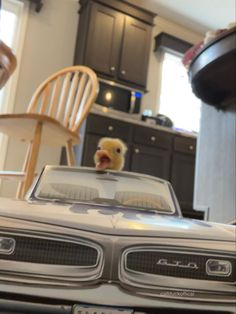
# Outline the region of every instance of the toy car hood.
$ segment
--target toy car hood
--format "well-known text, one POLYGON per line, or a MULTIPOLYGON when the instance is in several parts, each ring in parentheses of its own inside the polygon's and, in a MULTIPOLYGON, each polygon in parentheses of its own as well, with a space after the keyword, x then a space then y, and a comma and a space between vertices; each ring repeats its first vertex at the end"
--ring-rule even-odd
POLYGON ((24 201, 20 201, 2 198, 0 200, 0 222, 2 217, 14 218, 20 220, 43 223, 80 230, 113 235, 120 235, 159 237, 173 237, 212 240, 231 241, 235 241, 235 226, 225 225, 227 224, 210 223, 202 221, 194 220, 171 215, 164 215, 145 211, 123 208, 114 208, 106 206, 82 204, 62 204, 42 203, 38 202, 34 203, 28 203, 24 201))

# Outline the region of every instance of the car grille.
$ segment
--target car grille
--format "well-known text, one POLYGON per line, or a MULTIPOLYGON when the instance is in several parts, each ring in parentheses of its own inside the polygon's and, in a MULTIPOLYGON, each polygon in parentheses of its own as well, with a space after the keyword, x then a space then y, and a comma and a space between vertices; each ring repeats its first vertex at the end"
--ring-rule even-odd
POLYGON ((49 284, 51 279, 53 283, 58 282, 58 284, 68 282, 68 284, 83 281, 93 281, 101 276, 103 267, 103 251, 101 247, 94 243, 83 239, 71 238, 68 237, 62 238, 56 235, 52 236, 23 234, 5 233, 0 233, 0 239, 5 239, 7 243, 14 243, 14 249, 8 252, 0 249, 0 278, 9 278, 20 275, 23 280, 31 281, 37 278, 38 283, 45 281, 49 284))
POLYGON ((236 261, 233 257, 226 258, 222 256, 218 256, 210 255, 203 253, 196 253, 184 252, 172 251, 174 252, 158 249, 139 249, 135 250, 131 250, 124 254, 123 259, 124 267, 125 271, 139 273, 144 274, 159 275, 163 276, 183 278, 215 281, 234 282, 236 279, 236 261), (206 271, 206 263, 209 258, 220 260, 224 260, 226 259, 231 262, 232 266, 232 272, 230 276, 226 277, 208 275, 206 271))
POLYGON ((4 260, 8 260, 26 262, 43 264, 66 265, 86 266, 88 267, 97 265, 98 254, 98 250, 93 247, 84 244, 62 241, 51 239, 28 237, 24 236, 10 235, 4 235, 4 237, 14 238, 16 244, 15 249, 13 253, 9 255, 3 254, 0 253, 0 259, 4 260))

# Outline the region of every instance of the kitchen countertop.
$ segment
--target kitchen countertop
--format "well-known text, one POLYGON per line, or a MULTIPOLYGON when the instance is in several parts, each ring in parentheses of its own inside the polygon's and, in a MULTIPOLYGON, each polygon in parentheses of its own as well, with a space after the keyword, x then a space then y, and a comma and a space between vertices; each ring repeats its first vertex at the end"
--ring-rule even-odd
POLYGON ((158 130, 171 133, 174 134, 187 137, 196 138, 198 134, 192 132, 176 130, 172 128, 167 127, 146 122, 147 121, 141 121, 141 116, 138 114, 131 114, 120 111, 102 106, 97 104, 94 104, 90 111, 90 113, 91 113, 118 120, 126 122, 145 127, 147 127, 158 130))

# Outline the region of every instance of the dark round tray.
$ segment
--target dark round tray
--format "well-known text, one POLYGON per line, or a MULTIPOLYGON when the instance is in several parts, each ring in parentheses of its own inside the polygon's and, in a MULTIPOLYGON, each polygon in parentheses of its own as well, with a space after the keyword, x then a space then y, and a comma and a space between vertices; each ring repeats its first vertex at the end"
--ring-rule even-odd
POLYGON ((189 75, 194 94, 198 97, 205 103, 215 106, 218 108, 226 108, 226 107, 236 103, 236 27, 222 33, 215 39, 210 42, 199 51, 190 64, 189 75))

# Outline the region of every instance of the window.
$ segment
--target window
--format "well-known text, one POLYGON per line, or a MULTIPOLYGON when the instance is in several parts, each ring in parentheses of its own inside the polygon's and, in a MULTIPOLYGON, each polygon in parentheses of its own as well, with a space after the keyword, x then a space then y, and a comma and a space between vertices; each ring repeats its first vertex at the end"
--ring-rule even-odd
MULTIPOLYGON (((17 69, 11 79, 7 83, 5 87, 0 91, 0 113, 8 112, 12 112, 13 110, 16 89, 21 56, 24 42, 24 38, 26 30, 28 15, 29 8, 29 4, 25 1, 13 0, 3 0, 2 4, 0 22, 0 37, 6 44, 12 48, 15 52, 17 56, 17 69)), ((4 169, 4 164, 7 145, 7 138, 0 133, 0 169, 4 169)))
MULTIPOLYGON (((0 25, 0 37, 2 41, 12 48, 13 47, 15 30, 17 23, 17 18, 16 14, 13 13, 15 12, 10 11, 10 7, 6 6, 5 5, 1 12, 0 25)), ((4 111, 3 105, 5 99, 4 95, 6 95, 6 89, 2 89, 1 91, 0 89, 0 112, 4 111)))
POLYGON ((161 92, 160 99, 160 106, 159 113, 168 116, 173 122, 175 128, 184 130, 192 132, 199 132, 200 117, 201 101, 195 97, 191 89, 191 86, 188 80, 187 70, 183 66, 181 61, 181 57, 167 52, 165 52, 163 57, 162 72, 161 92))
POLYGON ((13 42, 14 34, 15 33, 16 21, 17 17, 16 16, 13 12, 9 11, 8 10, 3 8, 1 14, 1 20, 0 25, 1 23, 0 32, 1 38, 8 46, 12 46, 13 42))

